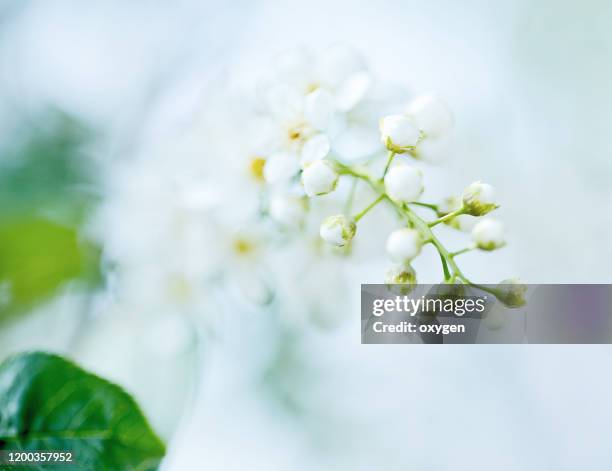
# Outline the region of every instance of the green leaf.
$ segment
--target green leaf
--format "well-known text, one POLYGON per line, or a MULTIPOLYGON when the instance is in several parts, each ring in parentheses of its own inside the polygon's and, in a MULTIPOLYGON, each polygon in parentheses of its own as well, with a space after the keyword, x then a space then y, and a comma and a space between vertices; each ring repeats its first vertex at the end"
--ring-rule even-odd
MULTIPOLYGON (((117 471, 132 470, 156 470, 165 452, 165 446, 152 430, 135 401, 119 387, 82 369, 64 358, 50 354, 35 352, 13 356, 0 365, 0 450, 34 451, 39 450, 72 451, 79 471, 107 470, 117 471)), ((68 469, 64 466, 58 465, 56 469, 68 469)), ((45 466, 45 470, 56 468, 45 466)), ((44 469, 32 467, 28 469, 44 469)))
POLYGON ((0 143, 0 323, 12 320, 51 298, 66 282, 79 280, 79 287, 90 292, 100 281, 100 249, 88 240, 81 229, 99 200, 100 191, 95 164, 87 150, 96 138, 96 133, 78 121, 56 110, 49 110, 15 125, 15 131, 0 143))
POLYGON ((15 221, 0 221, 0 285, 3 289, 0 301, 0 321, 12 314, 25 311, 54 294, 57 288, 67 281, 81 279, 95 284, 99 277, 98 266, 99 251, 90 244, 80 240, 77 232, 74 228, 66 227, 47 220, 35 218, 23 218, 15 221))

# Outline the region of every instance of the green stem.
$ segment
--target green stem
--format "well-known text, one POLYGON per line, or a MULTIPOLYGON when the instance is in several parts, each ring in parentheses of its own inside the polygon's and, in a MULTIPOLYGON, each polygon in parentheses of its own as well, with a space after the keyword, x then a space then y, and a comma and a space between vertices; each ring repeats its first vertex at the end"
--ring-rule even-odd
MULTIPOLYGON (((430 243, 435 247, 443 261, 443 265, 445 280, 453 281, 458 278, 468 284, 473 284, 463 274, 455 262, 451 254, 436 237, 428 223, 420 217, 405 204, 399 204, 390 199, 385 193, 383 185, 368 174, 367 171, 352 167, 340 165, 338 170, 340 174, 349 175, 361 179, 368 183, 379 196, 371 206, 377 203, 383 199, 389 201, 399 215, 410 223, 420 233, 422 238, 425 243, 430 243)), ((459 210, 454 212, 451 217, 461 214, 463 207, 459 210)))
POLYGON ((465 213, 465 209, 466 208, 463 207, 459 208, 459 209, 449 213, 442 217, 436 220, 429 223, 428 224, 429 227, 433 227, 439 224, 447 221, 452 219, 457 216, 465 213))
POLYGON ((453 258, 464 253, 466 253, 475 249, 475 246, 472 246, 453 252, 450 254, 453 258))
POLYGON ((445 281, 451 280, 451 276, 446 259, 444 257, 441 253, 439 253, 443 269, 444 277, 445 281))
POLYGON ((349 214, 351 211, 357 184, 358 180, 357 178, 356 178, 352 181, 350 190, 345 207, 345 214, 349 214))
POLYGON ((438 211, 438 206, 434 204, 430 204, 421 202, 415 202, 417 201, 413 202, 408 203, 412 205, 428 208, 436 212, 438 211))
POLYGON ((387 173, 396 154, 394 151, 391 151, 390 150, 388 159, 382 176, 379 181, 383 181, 387 173))
POLYGON ((384 194, 380 194, 376 200, 375 200, 365 208, 359 213, 353 217, 354 222, 357 222, 374 207, 387 196, 384 194))

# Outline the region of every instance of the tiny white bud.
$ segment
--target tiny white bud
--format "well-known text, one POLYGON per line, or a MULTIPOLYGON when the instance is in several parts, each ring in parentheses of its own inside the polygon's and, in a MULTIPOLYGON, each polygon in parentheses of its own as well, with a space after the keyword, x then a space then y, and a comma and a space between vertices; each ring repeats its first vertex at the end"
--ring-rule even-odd
POLYGON ((391 199, 398 202, 411 202, 417 200, 423 192, 423 174, 420 169, 407 165, 396 165, 389 170, 384 180, 386 192, 391 199))
POLYGON ((442 137, 448 135, 452 129, 454 122, 453 114, 446 102, 436 95, 424 95, 416 98, 409 107, 408 114, 412 116, 417 127, 428 136, 433 137, 442 137))
POLYGON ((491 185, 477 181, 468 186, 464 191, 462 197, 464 205, 466 209, 466 213, 475 216, 482 216, 497 208, 498 206, 495 201, 495 196, 493 187, 491 185))
POLYGON ((295 228, 301 225, 304 219, 306 206, 303 199, 292 195, 273 195, 270 200, 269 207, 269 213, 271 218, 283 226, 295 228))
POLYGON ((516 278, 511 279, 506 279, 499 283, 496 292, 496 296, 499 301, 507 307, 512 308, 517 308, 526 304, 525 294, 528 288, 522 281, 516 278))
POLYGON ((338 174, 327 161, 321 160, 317 160, 307 165, 302 172, 302 181, 306 194, 312 197, 329 193, 335 189, 338 179, 338 174))
POLYGON ((387 270, 385 277, 385 284, 412 284, 416 283, 416 273, 414 269, 409 265, 403 265, 394 265, 387 270))
POLYGON ((329 216, 324 220, 320 227, 320 237, 328 243, 335 246, 342 247, 352 240, 356 232, 356 226, 354 222, 349 220, 343 215, 329 216))
POLYGON ((391 260, 397 263, 407 263, 417 256, 420 252, 422 245, 422 238, 417 230, 406 228, 394 230, 388 237, 386 245, 386 250, 391 260))
POLYGON ((504 228, 501 222, 491 219, 485 219, 476 224, 472 231, 472 238, 477 247, 483 250, 493 250, 501 247, 505 244, 504 237, 504 228))
POLYGON ((391 151, 401 152, 401 148, 404 148, 416 145, 420 136, 420 132, 408 117, 400 115, 390 115, 381 119, 380 124, 381 140, 391 151))

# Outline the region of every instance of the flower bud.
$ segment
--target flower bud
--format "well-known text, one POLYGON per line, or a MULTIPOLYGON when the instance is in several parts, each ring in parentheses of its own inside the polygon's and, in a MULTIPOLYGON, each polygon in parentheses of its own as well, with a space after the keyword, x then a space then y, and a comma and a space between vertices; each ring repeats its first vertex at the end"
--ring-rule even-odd
POLYGON ((387 286, 387 288, 400 294, 405 295, 413 291, 416 285, 416 271, 409 265, 394 265, 386 272, 385 279, 385 284, 390 285, 400 285, 398 290, 392 289, 392 286, 387 286))
POLYGON ((505 243, 504 238, 504 228, 501 222, 491 219, 485 219, 476 224, 472 231, 472 239, 478 248, 489 251, 502 247, 505 243))
POLYGON ((475 216, 482 216, 497 208, 498 206, 495 202, 494 188, 491 185, 477 181, 468 186, 463 193, 463 204, 466 209, 466 213, 475 216))
POLYGON ((397 263, 407 264, 409 262, 419 254, 422 246, 422 239, 418 231, 408 228, 394 230, 388 237, 386 245, 386 250, 391 260, 397 263))
POLYGON ((413 117, 415 123, 418 129, 424 132, 427 137, 442 137, 448 135, 453 128, 454 120, 452 112, 444 100, 435 95, 423 95, 416 98, 409 107, 408 114, 413 117))
POLYGON ((420 169, 407 165, 396 165, 389 170, 384 180, 386 193, 393 200, 402 203, 415 201, 419 198, 423 191, 423 175, 420 169))
POLYGON ((408 117, 400 115, 389 115, 380 120, 380 125, 381 139, 388 149, 397 153, 403 153, 403 148, 415 146, 419 139, 420 133, 416 126, 411 121, 408 117))
MULTIPOLYGON (((476 217, 465 214, 462 214, 445 221, 444 224, 463 232, 470 232, 478 219, 476 217)), ((438 217, 442 217, 461 208, 463 204, 462 199, 457 196, 450 196, 442 201, 438 206, 437 213, 438 217)))
POLYGON ((329 162, 322 160, 317 160, 307 165, 302 172, 302 181, 306 194, 312 197, 322 195, 329 193, 335 189, 338 179, 338 175, 329 162))
POLYGON ((269 213, 271 218, 283 226, 294 228, 300 226, 304 220, 306 205, 304 199, 290 195, 277 194, 271 197, 269 205, 269 213))
POLYGON ((528 288, 521 280, 515 278, 504 280, 499 283, 496 292, 497 299, 508 308, 517 308, 526 304, 525 294, 528 288))
POLYGON ((320 226, 320 237, 328 243, 335 246, 342 247, 352 240, 356 232, 356 226, 354 222, 349 220, 343 215, 334 215, 326 218, 320 226))

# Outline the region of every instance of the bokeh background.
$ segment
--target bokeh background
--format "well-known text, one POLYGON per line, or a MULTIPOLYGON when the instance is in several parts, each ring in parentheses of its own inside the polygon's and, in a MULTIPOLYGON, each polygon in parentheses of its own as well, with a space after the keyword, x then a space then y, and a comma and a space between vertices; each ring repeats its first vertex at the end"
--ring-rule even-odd
MULTIPOLYGON (((112 286, 101 246, 89 224, 90 216, 107 196, 112 166, 153 148, 162 136, 180 128, 202 103, 201 89, 223 73, 245 74, 266 64, 274 54, 301 43, 318 49, 340 41, 361 50, 378 77, 407 84, 416 92, 437 91, 453 106, 457 120, 453 157, 436 171, 440 196, 457 191, 476 178, 492 183, 499 191, 500 215, 509 230, 509 246, 493 256, 466 254, 463 265, 472 278, 491 283, 515 275, 530 283, 610 283, 612 252, 612 145, 608 128, 612 122, 612 3, 601 0, 579 2, 483 1, 234 1, 230 2, 174 1, 4 1, 0 3, 0 356, 31 347, 66 352, 90 368, 125 385, 139 398, 155 426, 171 443, 166 469, 486 469, 608 469, 612 459, 608 441, 612 412, 608 401, 612 386, 604 373, 612 355, 606 346, 360 346, 356 309, 360 283, 377 283, 385 263, 374 258, 355 268, 353 288, 338 297, 337 310, 356 313, 336 329, 284 332, 270 312, 263 315, 243 305, 232 308, 221 335, 202 351, 195 349, 188 329, 161 316, 133 319, 127 314, 106 319, 96 315, 108 300, 90 294, 112 286)), ((437 281, 439 267, 425 259, 417 268, 422 281, 437 281)))

